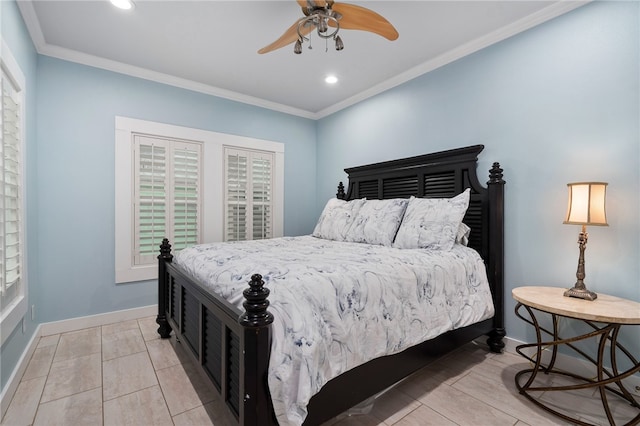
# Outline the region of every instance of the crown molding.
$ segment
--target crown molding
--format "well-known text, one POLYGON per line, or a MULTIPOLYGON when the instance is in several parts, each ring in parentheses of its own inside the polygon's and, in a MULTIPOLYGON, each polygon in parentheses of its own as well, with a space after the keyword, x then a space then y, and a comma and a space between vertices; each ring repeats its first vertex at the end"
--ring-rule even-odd
POLYGON ((52 45, 46 45, 40 53, 44 55, 114 72, 164 84, 238 102, 306 118, 315 119, 315 115, 311 112, 255 97, 208 85, 190 80, 111 60, 52 45))
POLYGON ((18 7, 22 16, 28 31, 38 53, 40 53, 41 48, 46 44, 36 12, 31 1, 21 0, 23 1, 16 1, 18 7))
POLYGON ((17 2, 30 35, 38 53, 44 55, 114 72, 173 86, 259 107, 314 120, 318 120, 404 83, 503 40, 543 23, 591 2, 593 0, 567 1, 559 1, 539 11, 447 52, 431 60, 416 66, 400 74, 331 106, 316 112, 304 110, 286 105, 181 78, 64 48, 47 43, 41 30, 40 24, 31 1, 21 0, 17 2))

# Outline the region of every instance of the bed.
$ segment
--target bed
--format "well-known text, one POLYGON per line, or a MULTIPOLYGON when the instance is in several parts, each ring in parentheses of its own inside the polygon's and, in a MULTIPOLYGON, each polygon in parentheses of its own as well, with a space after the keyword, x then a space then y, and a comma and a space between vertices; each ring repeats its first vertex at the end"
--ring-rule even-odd
MULTIPOLYGON (((492 165, 486 187, 481 185, 476 174, 477 160, 483 145, 467 147, 345 169, 349 179, 347 190, 339 183, 336 199, 352 202, 360 200, 435 199, 456 199, 466 192, 468 202, 463 221, 470 229, 467 245, 478 253, 480 262, 485 269, 493 309, 492 316, 429 338, 425 341, 397 351, 391 355, 378 357, 346 370, 322 385, 305 406, 305 425, 316 425, 330 419, 391 386, 446 353, 485 334, 491 351, 501 352, 504 346, 502 339, 505 335, 503 309, 503 187, 502 170, 497 162, 492 165)), ((204 280, 195 273, 200 267, 189 268, 175 264, 169 241, 164 240, 159 254, 159 298, 157 322, 160 336, 167 339, 173 330, 177 340, 188 348, 200 370, 213 384, 240 425, 263 425, 278 424, 274 404, 279 407, 281 399, 272 399, 268 382, 275 375, 269 370, 273 333, 280 333, 280 311, 277 305, 269 306, 269 286, 264 284, 274 277, 268 265, 259 266, 251 275, 241 301, 230 299, 210 290, 204 280), (279 314, 275 319, 272 310, 279 314)), ((389 257, 394 248, 370 248, 369 256, 389 257)), ((315 244, 311 236, 298 238, 307 246, 315 244)), ((344 248, 343 259, 354 246, 352 242, 344 248)), ((323 240, 314 250, 323 251, 323 240)), ((282 244, 281 240, 260 244, 282 244)), ((212 251, 223 251, 221 246, 215 246, 212 251)))

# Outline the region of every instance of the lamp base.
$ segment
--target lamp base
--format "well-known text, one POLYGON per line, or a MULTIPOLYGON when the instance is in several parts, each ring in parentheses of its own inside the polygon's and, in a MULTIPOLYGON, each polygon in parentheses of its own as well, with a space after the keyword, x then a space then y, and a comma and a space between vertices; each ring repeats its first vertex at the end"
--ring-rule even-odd
POLYGON ((583 299, 591 301, 595 300, 597 297, 597 293, 590 291, 585 288, 580 288, 574 287, 563 292, 565 297, 571 297, 583 299))

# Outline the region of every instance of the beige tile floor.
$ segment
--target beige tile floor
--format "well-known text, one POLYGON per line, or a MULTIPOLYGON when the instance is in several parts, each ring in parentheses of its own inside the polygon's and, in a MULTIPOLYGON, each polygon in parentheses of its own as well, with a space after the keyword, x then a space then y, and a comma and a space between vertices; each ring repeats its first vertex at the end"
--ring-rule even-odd
MULTIPOLYGON (((41 338, 1 425, 13 426, 24 425, 177 425, 229 425, 232 421, 212 387, 197 374, 189 359, 175 342, 158 339, 154 318, 145 318, 41 338)), ((425 368, 379 397, 368 414, 352 415, 343 414, 325 425, 340 426, 513 425, 562 425, 567 423, 541 410, 518 394, 513 380, 515 372, 528 366, 521 357, 512 353, 492 354, 480 345, 469 344, 425 368)), ((599 401, 592 391, 541 395, 551 405, 573 407, 582 413, 580 418, 591 424, 608 424, 599 401)), ((614 415, 626 421, 638 414, 638 410, 611 397, 614 415)))

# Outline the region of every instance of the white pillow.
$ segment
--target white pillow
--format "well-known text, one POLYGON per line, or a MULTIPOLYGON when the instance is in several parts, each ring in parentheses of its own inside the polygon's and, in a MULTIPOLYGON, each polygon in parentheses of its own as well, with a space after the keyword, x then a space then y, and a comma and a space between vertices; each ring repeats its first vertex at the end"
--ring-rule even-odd
POLYGON ((359 199, 348 201, 341 200, 336 198, 332 198, 327 202, 312 234, 315 237, 331 240, 344 241, 348 231, 352 224, 354 219, 365 200, 359 199))
POLYGON ((446 199, 410 198, 404 217, 393 244, 394 247, 407 249, 420 248, 446 250, 451 250, 455 242, 459 228, 469 204, 470 191, 468 187, 464 192, 452 198, 446 199))
POLYGON ((387 200, 366 200, 358 212, 352 225, 348 231, 346 237, 346 241, 391 246, 401 222, 408 202, 408 199, 389 199, 387 200))

